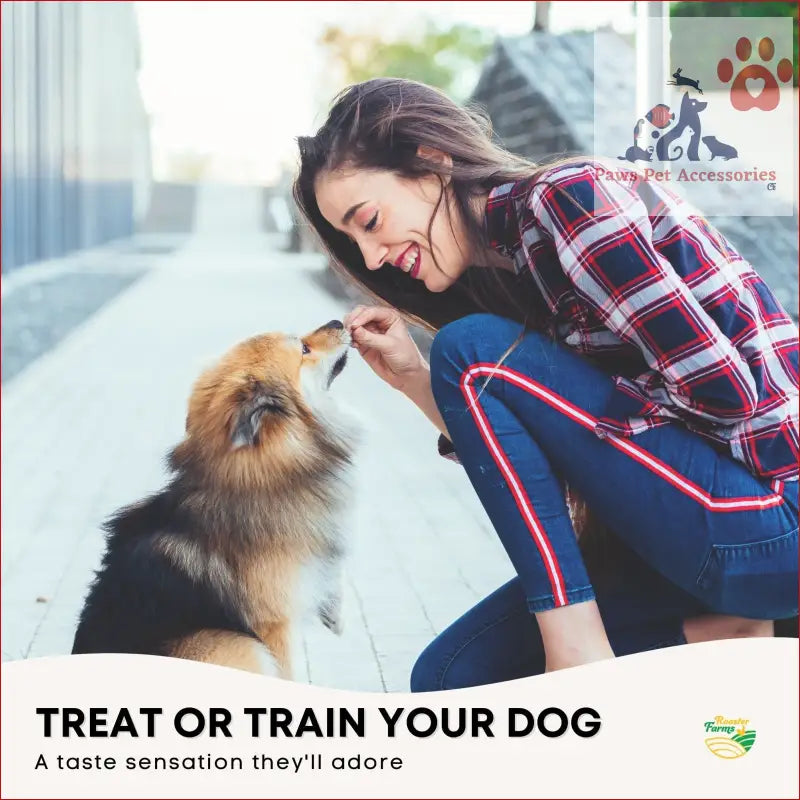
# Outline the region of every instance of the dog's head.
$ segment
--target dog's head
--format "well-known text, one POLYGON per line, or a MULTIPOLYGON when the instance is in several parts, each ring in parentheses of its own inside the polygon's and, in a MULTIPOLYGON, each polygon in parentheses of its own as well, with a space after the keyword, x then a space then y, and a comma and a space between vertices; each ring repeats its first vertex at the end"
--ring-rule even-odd
POLYGON ((350 338, 340 321, 333 320, 302 337, 273 333, 260 335, 239 343, 199 377, 191 395, 186 422, 186 439, 173 455, 173 463, 200 460, 206 468, 230 470, 238 458, 239 467, 271 466, 278 468, 317 457, 337 438, 330 430, 328 389, 345 366, 350 338))

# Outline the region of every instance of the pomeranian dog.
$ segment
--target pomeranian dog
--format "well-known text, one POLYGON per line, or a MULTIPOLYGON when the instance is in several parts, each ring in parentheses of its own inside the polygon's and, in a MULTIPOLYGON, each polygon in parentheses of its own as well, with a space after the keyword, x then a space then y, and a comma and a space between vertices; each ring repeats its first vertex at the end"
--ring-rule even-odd
POLYGON ((301 338, 277 334, 260 335, 240 343, 197 380, 189 402, 185 437, 167 456, 172 479, 164 489, 137 504, 120 509, 106 524, 106 554, 87 595, 74 639, 73 654, 122 652, 180 657, 291 679, 291 630, 306 612, 315 612, 329 629, 341 633, 341 566, 346 544, 341 514, 350 500, 348 475, 359 429, 336 405, 327 390, 345 366, 350 337, 336 319, 301 338))

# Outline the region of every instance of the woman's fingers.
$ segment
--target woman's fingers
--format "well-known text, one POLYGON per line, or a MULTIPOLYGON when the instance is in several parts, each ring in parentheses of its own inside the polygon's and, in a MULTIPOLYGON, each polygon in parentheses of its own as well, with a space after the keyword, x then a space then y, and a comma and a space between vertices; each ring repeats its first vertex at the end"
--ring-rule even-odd
POLYGON ((358 326, 353 329, 352 336, 353 340, 360 349, 365 348, 374 348, 380 351, 384 349, 392 344, 391 340, 382 333, 371 330, 364 326, 358 326))
POLYGON ((362 305, 358 305, 346 314, 343 319, 343 323, 346 329, 348 329, 352 326, 352 322, 366 307, 362 305))
POLYGON ((387 329, 398 317, 397 312, 392 309, 379 306, 357 306, 352 312, 345 317, 343 323, 348 330, 352 333, 353 329, 364 325, 368 323, 374 323, 378 329, 387 329))
POLYGON ((347 329, 353 327, 356 322, 362 318, 365 312, 369 310, 370 307, 363 305, 358 305, 353 309, 343 318, 343 323, 347 329))

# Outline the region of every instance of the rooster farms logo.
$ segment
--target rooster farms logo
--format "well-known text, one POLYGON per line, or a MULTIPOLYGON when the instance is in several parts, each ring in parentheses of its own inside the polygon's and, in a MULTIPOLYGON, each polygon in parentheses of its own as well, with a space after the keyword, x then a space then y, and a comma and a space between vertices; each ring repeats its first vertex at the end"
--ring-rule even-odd
POLYGON ((755 743, 756 731, 752 728, 747 728, 751 720, 739 718, 729 719, 722 716, 716 716, 713 720, 704 722, 705 733, 710 735, 705 739, 705 743, 709 750, 716 756, 723 759, 733 759, 741 757, 747 754, 755 743))

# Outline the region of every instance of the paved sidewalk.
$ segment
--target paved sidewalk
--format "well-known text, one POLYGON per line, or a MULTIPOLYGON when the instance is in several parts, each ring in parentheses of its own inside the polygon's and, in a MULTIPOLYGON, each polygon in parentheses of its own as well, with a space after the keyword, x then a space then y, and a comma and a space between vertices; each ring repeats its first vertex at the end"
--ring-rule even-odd
MULTIPOLYGON (((163 456, 182 435, 188 392, 199 371, 237 340, 268 329, 304 332, 346 312, 347 306, 323 290, 313 276, 325 267, 320 256, 281 253, 282 238, 263 234, 261 197, 256 189, 202 187, 195 216, 195 233, 180 250, 156 259, 147 273, 3 386, 2 437, 2 656, 4 660, 69 653, 77 614, 102 548, 101 521, 117 508, 161 487, 165 479, 163 456)), ((513 575, 511 567, 461 468, 436 456, 436 431, 410 403, 384 386, 359 359, 353 358, 334 390, 360 414, 366 427, 365 443, 357 460, 358 502, 354 510, 353 549, 347 576, 345 632, 339 639, 315 622, 309 623, 296 647, 297 679, 333 687, 375 691, 407 691, 410 668, 424 645, 464 610, 513 575)))

